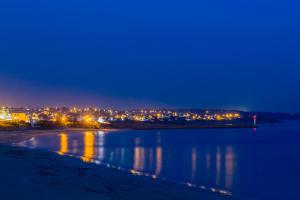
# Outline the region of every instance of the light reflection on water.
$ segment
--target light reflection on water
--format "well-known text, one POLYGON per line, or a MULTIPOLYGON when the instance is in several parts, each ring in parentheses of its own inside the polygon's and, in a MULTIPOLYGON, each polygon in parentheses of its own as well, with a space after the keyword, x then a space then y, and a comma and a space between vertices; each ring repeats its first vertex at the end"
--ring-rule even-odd
POLYGON ((95 157, 96 156, 95 151, 95 134, 92 132, 85 132, 84 135, 84 149, 82 157, 82 160, 86 162, 91 162, 95 157))
POLYGON ((61 155, 65 155, 64 154, 68 153, 68 135, 64 133, 61 133, 60 136, 60 150, 57 152, 61 155))
MULTIPOLYGON (((260 128, 254 133, 252 129, 226 130, 194 130, 142 131, 129 131, 107 132, 101 131, 53 135, 38 137, 23 143, 26 147, 43 148, 57 152, 61 155, 72 155, 80 158, 85 162, 107 163, 117 168, 131 170, 132 174, 150 176, 154 178, 161 177, 185 183, 191 187, 198 186, 203 189, 226 194, 236 194, 257 199, 282 199, 283 195, 287 193, 293 198, 298 197, 293 190, 300 175, 298 171, 299 161, 295 161, 295 156, 300 156, 300 137, 292 131, 290 136, 285 132, 285 139, 281 133, 282 129, 268 128, 260 128), (279 166, 284 161, 287 169, 279 166), (288 175, 294 175, 296 179, 291 179, 288 175)), ((300 133, 297 128, 295 132, 300 133)))

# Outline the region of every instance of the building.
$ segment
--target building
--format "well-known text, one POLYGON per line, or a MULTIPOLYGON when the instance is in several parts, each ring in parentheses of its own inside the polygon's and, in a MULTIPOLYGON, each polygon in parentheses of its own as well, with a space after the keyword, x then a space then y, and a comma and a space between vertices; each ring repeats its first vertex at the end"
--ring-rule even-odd
POLYGON ((9 108, 3 107, 1 107, 0 110, 0 121, 10 121, 12 120, 12 116, 8 109, 9 108))
POLYGON ((13 121, 22 122, 30 123, 28 122, 30 122, 30 118, 29 117, 26 113, 12 113, 11 116, 13 121))

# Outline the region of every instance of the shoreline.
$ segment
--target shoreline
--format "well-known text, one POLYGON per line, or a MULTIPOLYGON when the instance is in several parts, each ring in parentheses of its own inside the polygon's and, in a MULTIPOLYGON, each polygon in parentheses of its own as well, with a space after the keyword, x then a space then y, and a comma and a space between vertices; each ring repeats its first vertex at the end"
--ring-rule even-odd
MULTIPOLYGON (((2 133, 4 132, 0 130, 0 173, 1 177, 0 182, 0 195, 6 197, 5 199, 68 199, 82 199, 91 200, 96 199, 100 200, 105 199, 134 199, 138 200, 167 199, 192 199, 217 200, 236 199, 238 198, 215 192, 194 188, 179 184, 143 176, 135 176, 128 172, 106 167, 92 163, 83 163, 80 159, 68 156, 62 156, 55 153, 34 149, 30 149, 13 145, 13 143, 17 143, 38 135, 58 134, 63 131, 71 133, 80 129, 71 129, 66 130, 20 131, 2 133), (9 137, 3 137, 3 135, 12 135, 9 137), (27 198, 19 195, 27 195, 27 198)), ((92 129, 83 129, 87 131, 92 129)))
POLYGON ((88 200, 99 199, 134 199, 139 200, 162 199, 194 199, 215 200, 238 199, 231 196, 223 195, 203 190, 192 188, 175 183, 141 176, 135 176, 127 172, 98 165, 91 163, 84 163, 79 159, 67 156, 61 156, 57 154, 40 150, 34 150, 16 146, 0 145, 0 173, 1 177, 0 184, 0 195, 7 200, 12 199, 30 199, 34 200, 39 199, 84 199, 88 200), (6 172, 9 168, 9 173, 6 172))
POLYGON ((199 129, 249 129, 258 128, 258 126, 199 126, 183 127, 179 127, 173 126, 175 127, 169 126, 171 127, 161 127, 143 128, 129 128, 111 129, 106 129, 109 130, 177 130, 182 130, 187 129, 185 130, 196 129, 194 130, 199 129))
POLYGON ((113 125, 112 127, 96 128, 86 128, 84 127, 80 128, 64 127, 42 128, 9 128, 11 129, 0 128, 0 133, 3 132, 17 132, 38 131, 91 131, 106 131, 127 130, 144 130, 173 129, 227 129, 246 128, 244 129, 258 128, 258 126, 256 126, 248 124, 209 124, 205 125, 201 124, 186 124, 182 125, 178 124, 156 124, 138 123, 134 123, 132 124, 121 124, 113 125))

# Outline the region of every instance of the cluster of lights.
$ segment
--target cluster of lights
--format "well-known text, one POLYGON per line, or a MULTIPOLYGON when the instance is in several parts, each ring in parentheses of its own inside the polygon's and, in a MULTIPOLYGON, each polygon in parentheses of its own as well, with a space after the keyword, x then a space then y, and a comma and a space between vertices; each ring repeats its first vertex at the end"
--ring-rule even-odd
POLYGON ((99 123, 107 123, 115 121, 127 121, 125 120, 142 122, 151 121, 170 121, 183 120, 188 121, 207 120, 232 120, 241 118, 240 112, 214 111, 181 111, 177 110, 157 109, 128 110, 99 109, 97 108, 80 108, 74 107, 69 109, 65 107, 61 108, 51 108, 47 107, 43 108, 33 109, 23 108, 24 111, 16 113, 10 112, 8 108, 2 107, 0 110, 0 121, 7 121, 11 120, 20 121, 27 121, 25 122, 34 121, 48 121, 59 122, 63 124, 67 124, 71 122, 81 122, 86 124, 99 123))
POLYGON ((1 107, 0 112, 0 120, 3 121, 8 121, 12 120, 12 116, 11 115, 5 107, 1 107))
POLYGON ((0 110, 0 121, 12 121, 16 122, 20 121, 29 122, 29 116, 24 112, 10 112, 8 108, 4 107, 1 107, 0 110))

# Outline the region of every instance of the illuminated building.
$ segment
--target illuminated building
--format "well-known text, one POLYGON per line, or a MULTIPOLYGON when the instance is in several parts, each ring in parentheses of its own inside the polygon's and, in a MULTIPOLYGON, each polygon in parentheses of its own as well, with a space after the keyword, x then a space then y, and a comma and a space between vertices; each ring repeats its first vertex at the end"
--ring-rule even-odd
POLYGON ((6 107, 2 107, 0 110, 0 121, 11 121, 12 120, 12 116, 11 115, 6 107))
POLYGON ((29 116, 25 113, 13 113, 11 114, 12 120, 19 122, 20 122, 22 121, 27 123, 30 122, 29 116))

